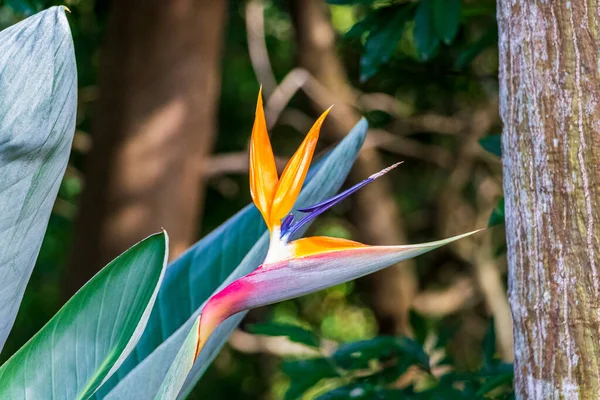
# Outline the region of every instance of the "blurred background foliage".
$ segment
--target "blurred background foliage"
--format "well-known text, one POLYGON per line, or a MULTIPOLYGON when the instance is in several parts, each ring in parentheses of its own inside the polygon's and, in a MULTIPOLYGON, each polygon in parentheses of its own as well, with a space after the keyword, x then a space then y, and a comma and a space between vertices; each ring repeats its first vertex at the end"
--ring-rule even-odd
MULTIPOLYGON (((369 137, 348 183, 366 178, 376 166, 405 161, 382 184, 333 209, 311 227, 312 234, 351 238, 377 244, 426 241, 488 225, 497 226, 480 235, 370 277, 249 313, 190 398, 280 399, 284 398, 413 398, 414 392, 429 389, 420 398, 506 398, 511 378, 512 336, 506 289, 498 106, 497 37, 494 0, 338 0, 216 1, 224 4, 224 19, 214 18, 219 30, 215 63, 219 70, 215 97, 197 93, 196 106, 215 101, 214 128, 198 125, 188 135, 204 135, 204 130, 215 130, 211 138, 188 150, 195 163, 202 165, 202 181, 193 234, 180 243, 197 241, 249 202, 246 154, 259 82, 263 84, 275 152, 284 160, 291 155, 319 111, 336 102, 322 135, 322 150, 338 141, 359 116, 366 116, 370 125, 369 137)), ((82 208, 109 212, 113 206, 81 200, 93 184, 103 193, 125 189, 89 179, 90 154, 106 134, 95 120, 127 108, 134 97, 103 101, 101 77, 110 62, 102 62, 105 52, 118 61, 127 57, 107 37, 107 31, 120 38, 116 13, 141 13, 150 28, 161 25, 162 12, 145 14, 140 1, 67 0, 60 2, 37 0, 0 0, 0 30, 52 4, 68 5, 79 71, 79 115, 71 160, 57 200, 40 255, 13 330, 1 358, 5 360, 47 322, 74 290, 69 281, 73 275, 91 276, 99 262, 93 254, 73 257, 73 246, 82 241, 97 241, 88 228, 77 227, 82 208)), ((152 48, 152 35, 128 35, 130 47, 152 48)), ((136 168, 136 159, 125 167, 108 157, 102 169, 136 168)), ((186 0, 167 5, 151 1, 160 12, 162 7, 186 11, 186 0)), ((142 207, 146 198, 169 192, 161 186, 141 197, 136 207, 142 207)), ((103 236, 131 229, 118 221, 103 236)), ((183 27, 193 36, 203 34, 195 24, 183 27)), ((100 254, 110 260, 119 253, 107 247, 100 254)), ((140 165, 152 165, 154 153, 147 152, 140 165)), ((157 229, 164 225, 171 232, 172 221, 152 221, 157 229)), ((153 68, 151 56, 139 72, 153 68)), ((140 240, 144 230, 133 230, 140 240)), ((181 171, 170 169, 171 178, 181 171)), ((116 147, 128 142, 115 140, 116 147)))

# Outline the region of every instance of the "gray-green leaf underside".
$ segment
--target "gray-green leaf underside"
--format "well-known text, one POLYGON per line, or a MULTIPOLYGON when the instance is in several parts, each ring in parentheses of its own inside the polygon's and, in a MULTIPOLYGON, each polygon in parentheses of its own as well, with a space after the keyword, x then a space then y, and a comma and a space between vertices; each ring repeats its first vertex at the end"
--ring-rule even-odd
POLYGON ((13 325, 26 286, 34 266, 68 159, 75 126, 77 95, 77 77, 73 46, 69 27, 63 7, 52 7, 0 32, 0 309, 0 351, 13 325))

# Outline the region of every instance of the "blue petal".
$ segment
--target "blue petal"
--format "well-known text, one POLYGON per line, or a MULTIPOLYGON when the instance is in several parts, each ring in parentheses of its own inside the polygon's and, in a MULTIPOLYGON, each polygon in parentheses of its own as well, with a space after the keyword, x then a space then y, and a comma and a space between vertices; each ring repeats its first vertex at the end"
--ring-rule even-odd
POLYGON ((288 214, 284 219, 281 225, 280 239, 287 235, 289 229, 292 225, 294 218, 293 214, 288 214))
POLYGON ((284 224, 289 223, 286 227, 285 232, 291 237, 304 225, 316 217, 343 200, 355 192, 396 167, 403 162, 400 162, 388 167, 346 190, 329 199, 315 205, 297 210, 308 214, 295 224, 291 225, 292 221, 291 218, 288 223, 289 215, 284 221, 282 225, 282 238, 284 231, 284 224))

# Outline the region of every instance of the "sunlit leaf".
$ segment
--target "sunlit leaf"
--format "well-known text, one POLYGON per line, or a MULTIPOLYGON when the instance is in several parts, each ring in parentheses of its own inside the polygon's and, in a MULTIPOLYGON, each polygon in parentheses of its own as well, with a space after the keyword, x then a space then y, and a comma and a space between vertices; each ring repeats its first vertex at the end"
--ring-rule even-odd
POLYGON ((0 278, 0 350, 12 326, 41 245, 53 205, 68 161, 75 125, 77 94, 77 77, 73 46, 69 27, 63 7, 53 7, 0 32, 0 278))
POLYGON ((90 397, 105 380, 116 370, 136 344, 144 329, 164 274, 167 258, 167 233, 159 233, 151 236, 131 248, 107 265, 73 296, 57 314, 29 341, 0 368, 0 399, 84 399, 90 397))

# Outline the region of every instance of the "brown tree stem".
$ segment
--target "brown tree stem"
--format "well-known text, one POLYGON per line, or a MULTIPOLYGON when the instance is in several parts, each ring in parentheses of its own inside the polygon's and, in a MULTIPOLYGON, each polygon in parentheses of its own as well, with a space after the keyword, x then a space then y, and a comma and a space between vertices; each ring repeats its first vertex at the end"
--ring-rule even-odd
POLYGON ((599 399, 600 395, 600 153, 600 72, 598 67, 600 35, 600 2, 590 0, 556 0, 550 1, 498 0, 501 115, 504 123, 503 142, 503 164, 509 275, 509 297, 514 323, 515 351, 515 388, 518 399, 599 399))
POLYGON ((170 257, 174 257, 194 242, 203 198, 204 181, 198 167, 210 151, 216 127, 216 112, 220 82, 220 60, 225 20, 225 0, 129 0, 114 3, 103 50, 99 99, 93 129, 93 145, 87 160, 85 186, 78 219, 73 253, 67 275, 67 295, 72 294, 98 270, 133 244, 164 227, 170 235, 170 257))

